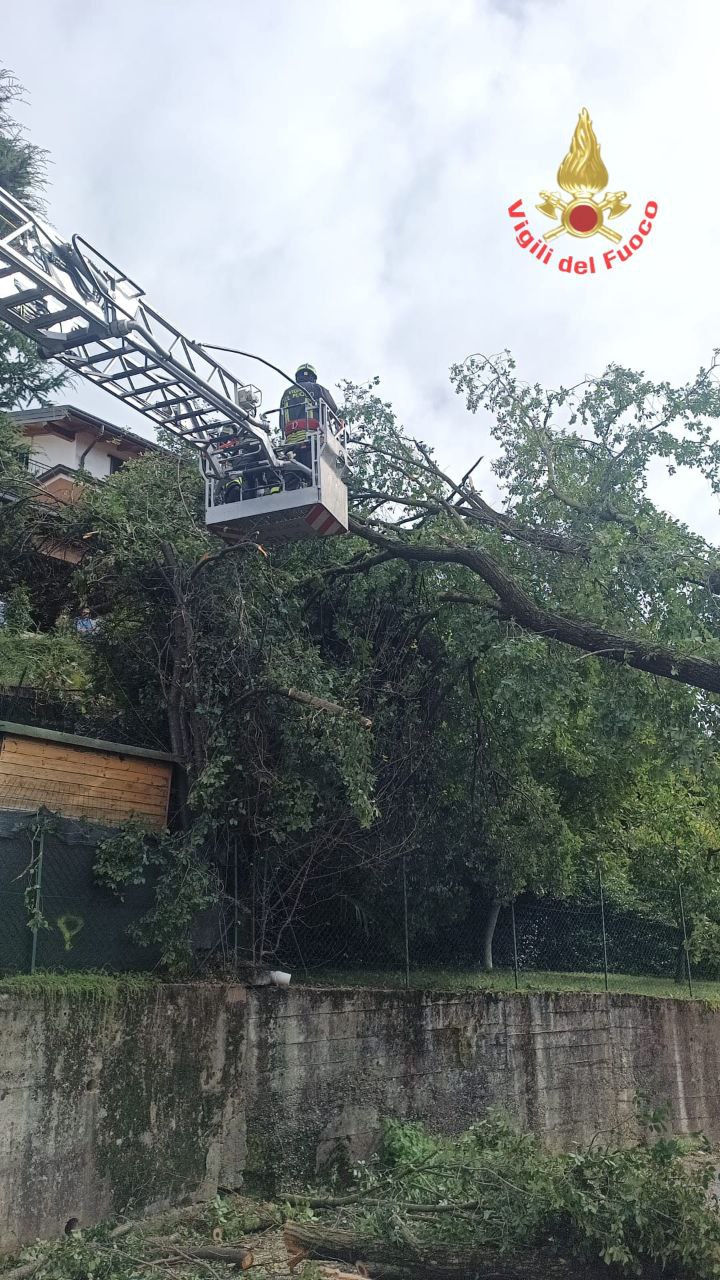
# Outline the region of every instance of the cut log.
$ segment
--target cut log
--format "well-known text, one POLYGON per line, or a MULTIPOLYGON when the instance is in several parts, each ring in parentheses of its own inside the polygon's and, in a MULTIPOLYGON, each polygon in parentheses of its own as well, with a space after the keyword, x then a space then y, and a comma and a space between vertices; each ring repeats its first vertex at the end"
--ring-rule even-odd
MULTIPOLYGON (((298 1260, 303 1257, 362 1265, 365 1274, 386 1277, 401 1274, 417 1280, 539 1280, 615 1280, 624 1273, 601 1262, 588 1263, 565 1256, 553 1250, 536 1249, 509 1258, 487 1248, 474 1249, 440 1243, 430 1243, 412 1247, 348 1230, 333 1228, 322 1223, 286 1223, 285 1240, 288 1253, 298 1260)), ((661 1276, 659 1268, 642 1272, 649 1279, 661 1276)))
MULTIPOLYGON (((387 1206, 388 1201, 363 1192, 358 1192, 342 1196, 319 1197, 296 1195, 284 1195, 283 1200, 290 1205, 318 1209, 361 1207, 362 1208, 387 1206)), ((478 1200, 458 1202, 427 1202, 393 1201, 393 1207, 406 1213, 421 1216, 462 1213, 478 1210, 478 1200)))
POLYGON ((155 1233, 165 1228, 179 1224, 188 1225, 202 1222, 204 1213, 207 1209, 207 1205, 201 1202, 170 1209, 162 1213, 122 1223, 117 1226, 110 1232, 109 1239, 114 1240, 133 1232, 140 1234, 155 1233))
POLYGON ((43 1260, 36 1260, 36 1261, 23 1264, 16 1268, 10 1271, 2 1273, 2 1280, 29 1280, 41 1267, 43 1260))
MULTIPOLYGON (((158 1235, 180 1225, 194 1227, 203 1231, 207 1228, 206 1217, 209 1206, 206 1202, 197 1202, 143 1218, 129 1220, 118 1225, 110 1232, 109 1239, 117 1240, 132 1232, 141 1235, 158 1235)), ((226 1195, 224 1200, 243 1220, 239 1225, 243 1233, 263 1230, 274 1225, 282 1225, 282 1214, 278 1208, 265 1202, 257 1202, 245 1197, 226 1195)))
POLYGON ((317 1268, 324 1280, 358 1280, 358 1276, 363 1274, 356 1271, 352 1272, 347 1272, 329 1264, 317 1268))
POLYGON ((342 1207, 357 1204, 360 1200, 364 1203, 368 1202, 362 1191, 356 1191, 345 1195, 335 1196, 315 1196, 291 1193, 285 1194, 281 1197, 285 1203, 295 1206, 314 1208, 329 1208, 342 1207))
POLYGON ((252 1251, 240 1245, 228 1246, 187 1244, 159 1238, 147 1238, 144 1243, 147 1249, 154 1253, 165 1253, 168 1257, 224 1263, 245 1270, 253 1266, 254 1258, 252 1251))
MULTIPOLYGON (((415 1280, 418 1274, 402 1267, 393 1266, 389 1264, 375 1263, 365 1265, 359 1263, 357 1266, 358 1274, 372 1280, 415 1280)), ((424 1280, 431 1280, 430 1273, 426 1270, 424 1274, 424 1280)))

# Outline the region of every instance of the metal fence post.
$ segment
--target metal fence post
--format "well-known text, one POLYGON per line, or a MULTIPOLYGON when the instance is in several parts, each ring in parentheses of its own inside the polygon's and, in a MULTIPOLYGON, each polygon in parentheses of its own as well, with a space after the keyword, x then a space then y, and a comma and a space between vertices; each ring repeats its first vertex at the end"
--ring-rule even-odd
POLYGON ((607 939, 604 902, 604 891, 601 865, 598 861, 598 876, 601 916, 603 951, 605 992, 609 992, 608 956, 607 947, 607 939))
POLYGON ((239 926, 238 881, 238 839, 236 834, 234 837, 234 883, 233 887, 234 895, 233 943, 234 961, 235 972, 237 972, 239 952, 239 926))
POLYGON ((691 998, 693 997, 693 987, 686 921, 684 906, 684 902, 681 883, 678 881, 678 886, 679 900, 683 933, 685 962, 686 966, 689 991, 691 998))
POLYGON ((410 963, 409 940, 408 901, 407 889, 406 858, 403 853, 402 863, 403 900, 404 910, 404 932, 405 954, 405 984, 407 990, 410 986, 410 963))
POLYGON ((512 927, 513 949, 513 958, 514 976, 515 990, 519 990, 519 966, 518 961, 517 938, 514 899, 511 899, 511 917, 512 927))
POLYGON ((45 826, 40 822, 37 836, 33 837, 31 844, 33 862, 35 866, 35 878, 33 902, 32 949, 31 947, 30 975, 35 974, 37 965, 37 957, 39 921, 41 906, 41 897, 45 826), (35 838, 38 840, 37 857, 35 857, 35 838))

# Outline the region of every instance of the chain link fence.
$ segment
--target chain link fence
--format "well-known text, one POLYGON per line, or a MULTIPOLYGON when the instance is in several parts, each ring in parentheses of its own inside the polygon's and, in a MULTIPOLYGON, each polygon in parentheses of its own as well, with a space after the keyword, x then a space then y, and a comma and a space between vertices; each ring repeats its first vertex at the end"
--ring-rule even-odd
POLYGON ((693 960, 692 919, 688 919, 682 883, 671 887, 655 910, 619 904, 607 896, 600 873, 592 891, 577 899, 555 899, 524 894, 514 901, 497 904, 468 895, 410 887, 403 867, 389 879, 374 908, 366 909, 338 898, 304 916, 299 912, 274 961, 293 971, 293 981, 350 985, 471 988, 506 990, 558 989, 720 998, 720 957, 693 960))
MULTIPOLYGON (((336 885, 276 916, 256 899, 255 890, 239 872, 220 904, 208 910, 197 929, 198 959, 196 975, 244 973, 248 963, 291 971, 294 981, 316 985, 393 986, 458 989, 611 991, 720 999, 720 957, 693 956, 693 920, 680 882, 669 889, 654 911, 621 905, 607 896, 600 873, 591 892, 579 899, 563 900, 522 895, 513 902, 492 904, 471 889, 464 893, 431 883, 421 886, 411 881, 400 859, 379 873, 371 893, 355 894, 336 885)), ((0 805, 0 973, 102 969, 109 971, 150 970, 158 965, 158 953, 133 941, 132 928, 153 903, 152 884, 129 886, 120 899, 97 883, 94 871, 98 843, 112 831, 88 791, 81 818, 61 818, 36 803, 28 783, 27 809, 14 811, 0 805)))

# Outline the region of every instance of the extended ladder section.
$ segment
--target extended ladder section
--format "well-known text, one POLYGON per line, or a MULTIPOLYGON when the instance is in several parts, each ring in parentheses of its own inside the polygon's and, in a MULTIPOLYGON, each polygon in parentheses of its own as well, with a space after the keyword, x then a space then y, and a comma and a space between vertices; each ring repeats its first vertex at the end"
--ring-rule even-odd
POLYGON ((305 439, 301 447, 273 446, 267 416, 258 414, 262 395, 256 387, 242 383, 200 344, 190 340, 146 304, 142 288, 77 234, 67 243, 43 220, 0 187, 0 319, 36 343, 40 352, 93 382, 127 405, 200 449, 206 485, 206 523, 229 540, 261 534, 266 540, 282 541, 346 531, 348 524, 344 426, 309 387, 305 439))
POLYGON ((145 303, 143 289, 77 235, 65 243, 50 226, 0 187, 0 319, 37 343, 40 351, 109 392, 128 406, 202 448, 229 428, 247 444, 249 453, 264 457, 269 464, 277 465, 266 422, 256 417, 261 393, 243 384, 199 345, 189 340, 145 303))

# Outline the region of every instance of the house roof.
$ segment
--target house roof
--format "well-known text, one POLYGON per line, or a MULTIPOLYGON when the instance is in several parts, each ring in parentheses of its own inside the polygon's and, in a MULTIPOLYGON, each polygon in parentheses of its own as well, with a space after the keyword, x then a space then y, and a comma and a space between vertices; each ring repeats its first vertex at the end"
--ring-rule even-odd
POLYGON ((113 742, 47 729, 37 726, 31 726, 0 720, 0 737, 6 734, 38 739, 78 747, 172 763, 176 762, 176 757, 170 753, 122 743, 113 742))
POLYGON ((155 442, 125 428, 120 427, 74 406, 68 405, 53 405, 43 407, 11 412, 7 415, 18 425, 42 425, 51 423, 74 422, 80 427, 98 432, 99 436, 142 446, 143 450, 159 452, 165 451, 155 442))

